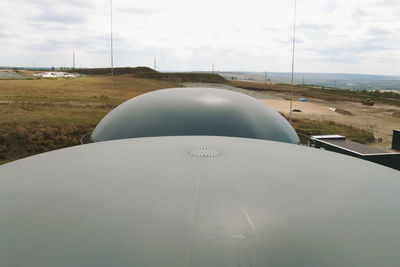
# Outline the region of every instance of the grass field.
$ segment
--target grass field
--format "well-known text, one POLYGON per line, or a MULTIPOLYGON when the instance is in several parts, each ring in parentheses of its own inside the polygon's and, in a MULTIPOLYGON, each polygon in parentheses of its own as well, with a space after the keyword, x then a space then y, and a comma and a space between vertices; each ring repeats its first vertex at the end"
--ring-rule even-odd
POLYGON ((351 126, 346 125, 332 121, 318 121, 306 119, 293 119, 291 123, 298 133, 302 143, 306 143, 309 141, 303 135, 309 136, 314 135, 328 135, 335 134, 346 136, 347 139, 364 144, 368 144, 374 142, 375 140, 374 134, 372 132, 364 130, 351 126))
POLYGON ((106 76, 95 76, 65 79, 9 80, 0 80, 0 163, 6 162, 46 151, 79 144, 80 137, 93 130, 99 121, 115 106, 126 100, 149 91, 165 88, 176 87, 176 83, 142 79, 129 76, 115 76, 114 92, 111 91, 111 78, 106 76))
MULTIPOLYGON (((111 76, 92 76, 75 78, 59 79, 0 80, 0 164, 39 153, 79 144, 79 140, 83 135, 92 131, 97 124, 112 108, 128 99, 147 92, 164 88, 179 87, 176 82, 154 79, 144 79, 126 75, 115 76, 114 93, 111 89, 111 76)), ((331 122, 318 122, 303 120, 296 120, 293 124, 296 129, 305 134, 318 134, 341 133, 364 143, 370 142, 373 138, 370 133, 351 127, 331 122)))

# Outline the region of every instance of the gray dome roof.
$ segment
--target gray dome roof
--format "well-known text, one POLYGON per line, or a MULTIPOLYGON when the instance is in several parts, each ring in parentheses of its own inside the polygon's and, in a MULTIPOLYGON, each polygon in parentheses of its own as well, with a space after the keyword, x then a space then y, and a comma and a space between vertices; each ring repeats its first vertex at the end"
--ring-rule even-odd
POLYGON ((200 135, 227 136, 269 140, 291 143, 298 143, 299 139, 296 133, 289 123, 277 112, 263 103, 253 98, 243 94, 221 89, 201 88, 171 88, 152 92, 141 95, 125 102, 113 110, 103 118, 92 133, 91 138, 94 142, 118 139, 159 136, 177 136, 200 135))
POLYGON ((336 153, 285 143, 243 138, 206 136, 176 136, 168 137, 136 138, 94 143, 45 153, 0 166, 0 266, 205 266, 400 266, 400 211, 400 172, 366 161, 336 153))

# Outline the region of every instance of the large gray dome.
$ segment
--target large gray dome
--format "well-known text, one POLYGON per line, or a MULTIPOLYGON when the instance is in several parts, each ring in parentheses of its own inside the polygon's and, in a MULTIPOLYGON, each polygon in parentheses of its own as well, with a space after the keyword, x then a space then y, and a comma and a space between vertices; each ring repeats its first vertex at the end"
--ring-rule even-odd
POLYGON ((400 211, 400 173, 395 170, 350 156, 292 144, 244 138, 205 136, 176 136, 168 137, 136 138, 94 143, 45 153, 0 166, 0 266, 69 266, 172 266, 176 267, 251 266, 255 267, 282 266, 338 266, 343 267, 366 266, 400 266, 400 211))
POLYGON ((152 92, 141 95, 125 102, 113 110, 101 120, 90 137, 94 142, 128 138, 162 136, 177 136, 200 135, 226 136, 252 138, 292 143, 298 143, 299 139, 296 133, 289 123, 276 111, 252 97, 226 90, 206 88, 171 88, 152 92))

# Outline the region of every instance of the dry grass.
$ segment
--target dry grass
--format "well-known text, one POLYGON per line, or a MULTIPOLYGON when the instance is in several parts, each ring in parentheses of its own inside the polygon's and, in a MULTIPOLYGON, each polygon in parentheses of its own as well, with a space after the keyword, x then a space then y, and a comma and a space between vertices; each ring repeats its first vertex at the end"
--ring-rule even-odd
POLYGON ((111 90, 111 78, 107 76, 84 77, 65 79, 46 79, 24 80, 0 80, 0 101, 15 101, 56 102, 60 102, 67 101, 107 103, 111 101, 120 102, 143 93, 154 90, 176 86, 176 83, 143 79, 137 78, 133 78, 129 75, 115 76, 115 95, 111 90))
POLYGON ((95 126, 114 106, 131 98, 150 91, 177 86, 175 83, 134 78, 130 76, 115 76, 115 92, 111 92, 111 78, 105 76, 64 79, 5 80, 0 80, 0 164, 23 157, 60 148, 79 144, 79 140, 81 136, 93 130, 95 126))
POLYGON ((332 121, 318 121, 306 119, 292 119, 291 123, 298 133, 303 134, 307 136, 316 135, 326 135, 337 134, 346 136, 347 139, 364 144, 374 143, 375 139, 374 135, 371 131, 364 130, 351 126, 346 125, 332 121))

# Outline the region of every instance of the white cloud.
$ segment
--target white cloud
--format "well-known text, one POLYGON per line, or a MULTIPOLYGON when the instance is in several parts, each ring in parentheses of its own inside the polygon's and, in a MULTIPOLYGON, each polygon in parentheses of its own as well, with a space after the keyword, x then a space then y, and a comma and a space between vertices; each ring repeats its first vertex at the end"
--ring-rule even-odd
POLYGON ((64 24, 82 24, 86 22, 86 17, 82 15, 69 12, 61 12, 56 10, 48 9, 49 10, 45 10, 39 15, 35 16, 31 18, 35 23, 40 25, 45 24, 57 23, 64 24))
MULTIPOLYGON (((163 1, 159 0, 114 0, 115 65, 120 66, 132 66, 143 65, 152 66, 153 58, 157 57, 158 67, 163 70, 210 70, 213 63, 217 70, 262 71, 266 68, 272 71, 290 71, 293 16, 293 0, 268 1, 260 0, 239 1, 235 0, 204 1, 178 0, 163 1)), ((358 72, 382 74, 399 74, 398 61, 399 25, 398 0, 337 0, 333 1, 305 0, 298 0, 296 60, 296 70, 302 72, 358 72)), ((0 56, 2 65, 21 65, 30 66, 34 59, 37 66, 60 66, 72 64, 72 52, 75 51, 78 66, 89 67, 103 67, 109 65, 110 29, 110 19, 109 0, 96 1, 92 0, 16 0, 5 2, 0 10, 4 23, 0 32, 0 56)))

